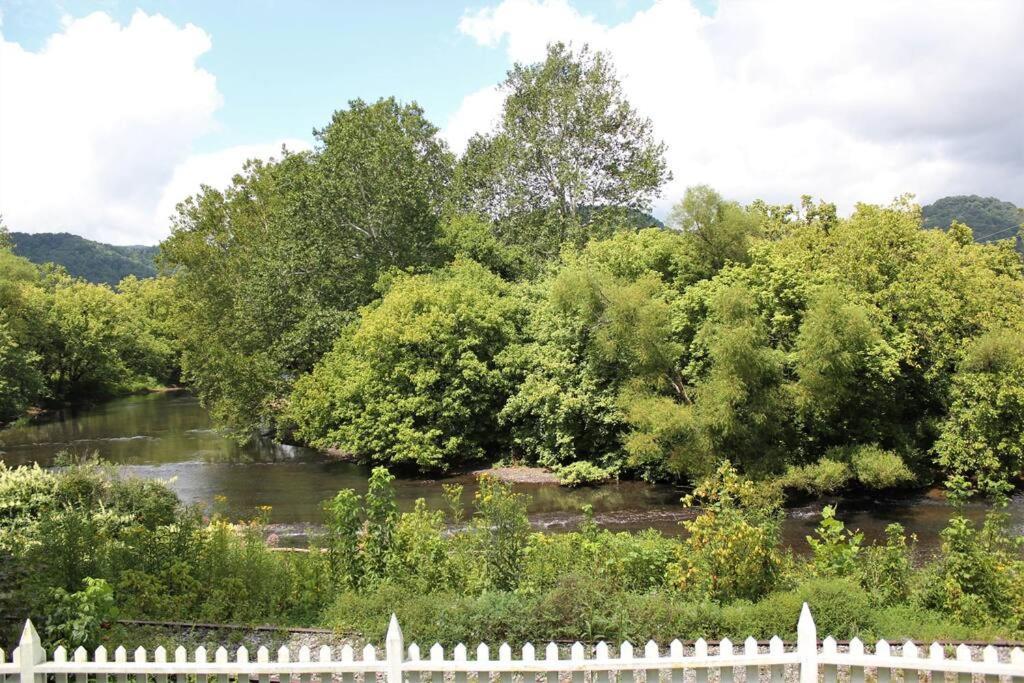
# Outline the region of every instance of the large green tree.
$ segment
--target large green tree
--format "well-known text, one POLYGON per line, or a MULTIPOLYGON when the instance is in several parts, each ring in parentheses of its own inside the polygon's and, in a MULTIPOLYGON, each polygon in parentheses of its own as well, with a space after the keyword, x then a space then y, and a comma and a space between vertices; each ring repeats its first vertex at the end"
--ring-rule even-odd
POLYGON ((398 276, 381 299, 361 310, 358 320, 344 330, 332 351, 306 376, 297 382, 287 410, 300 438, 319 447, 336 447, 365 461, 412 465, 424 470, 445 470, 462 463, 497 456, 501 440, 496 418, 510 391, 497 357, 518 338, 523 311, 513 287, 473 261, 460 260, 431 274, 398 276))
POLYGON ((181 204, 172 235, 161 245, 165 266, 174 271, 179 305, 175 317, 182 346, 183 374, 220 421, 246 437, 254 427, 271 424, 292 384, 326 352, 354 310, 375 297, 374 284, 385 270, 433 264, 437 259, 436 243, 441 203, 451 172, 453 159, 418 106, 384 98, 370 105, 356 99, 315 134, 319 143, 311 153, 290 154, 273 163, 250 163, 224 193, 210 188, 181 204))
POLYGON ((458 167, 452 197, 459 210, 482 213, 495 221, 495 231, 504 242, 527 246, 538 258, 554 257, 563 241, 599 234, 633 216, 632 211, 646 211, 670 175, 664 157, 665 145, 655 140, 650 120, 640 115, 628 102, 608 56, 585 46, 576 53, 560 42, 549 45, 546 59, 538 64, 515 64, 501 87, 506 94, 499 126, 493 133, 473 136, 458 167))

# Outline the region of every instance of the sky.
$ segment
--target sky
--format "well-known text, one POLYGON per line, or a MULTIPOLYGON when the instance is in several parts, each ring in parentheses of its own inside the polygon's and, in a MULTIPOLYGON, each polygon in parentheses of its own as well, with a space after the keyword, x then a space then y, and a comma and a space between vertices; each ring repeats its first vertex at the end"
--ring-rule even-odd
POLYGON ((224 187, 246 158, 278 156, 282 145, 298 150, 314 146, 313 132, 351 99, 390 96, 419 103, 456 153, 473 133, 491 130, 502 105, 498 84, 512 63, 539 61, 548 42, 559 40, 609 51, 632 105, 652 120, 674 175, 653 208, 662 217, 690 184, 707 183, 737 201, 797 202, 804 193, 835 202, 847 213, 859 202, 885 203, 907 192, 924 204, 947 194, 982 194, 1024 204, 1024 51, 1020 47, 1024 0, 497 0, 410 2, 239 0, 94 1, 0 0, 0 213, 11 231, 74 233, 115 244, 155 244, 169 233, 174 206, 204 183, 224 187))

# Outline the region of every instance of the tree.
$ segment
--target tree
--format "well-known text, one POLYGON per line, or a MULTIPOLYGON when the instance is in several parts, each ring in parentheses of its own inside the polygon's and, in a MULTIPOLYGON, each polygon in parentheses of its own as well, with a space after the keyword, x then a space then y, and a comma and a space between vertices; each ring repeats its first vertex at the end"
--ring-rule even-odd
POLYGON ((975 239, 980 242, 1011 239, 1015 241, 1020 227, 1024 220, 1024 211, 1010 202, 1001 201, 993 197, 982 197, 975 195, 967 196, 949 196, 940 198, 933 203, 922 208, 922 223, 924 227, 947 229, 955 222, 966 224, 973 230, 975 239))
POLYGON ((949 412, 935 447, 938 462, 950 475, 962 477, 975 485, 975 490, 984 493, 998 492, 1006 480, 1019 478, 1024 471, 1024 335, 1019 331, 995 330, 974 340, 968 349, 953 378, 949 412))
POLYGON ((496 357, 518 337, 523 312, 512 287, 473 261, 458 259, 451 265, 427 275, 402 275, 393 280, 381 300, 360 310, 359 319, 345 329, 334 347, 311 372, 296 383, 286 415, 295 423, 297 437, 318 447, 336 447, 364 461, 417 467, 423 470, 446 470, 459 464, 497 455, 501 439, 496 418, 507 397, 508 387, 496 357))
POLYGON ((585 47, 575 53, 561 42, 549 45, 545 61, 529 65, 515 64, 502 85, 507 94, 499 127, 493 134, 473 136, 458 167, 453 192, 454 203, 462 210, 481 213, 496 221, 495 230, 505 243, 527 245, 537 257, 551 258, 566 239, 584 239, 602 226, 609 227, 626 219, 628 210, 646 211, 670 175, 664 158, 665 144, 655 141, 650 120, 639 115, 627 102, 608 56, 585 47), (610 220, 602 214, 604 210, 618 212, 610 220))
POLYGON ((452 158, 417 105, 383 99, 370 105, 356 99, 316 133, 318 144, 314 152, 285 155, 273 163, 250 162, 225 193, 209 188, 180 205, 172 235, 161 246, 165 266, 176 274, 177 311, 175 328, 183 344, 182 361, 184 375, 219 421, 233 428, 240 437, 247 438, 255 427, 271 427, 295 379, 309 371, 328 350, 355 309, 375 298, 374 282, 388 269, 430 266, 438 260, 436 241, 442 198, 451 173, 452 158))
POLYGON ((687 188, 683 199, 673 207, 668 220, 670 226, 683 232, 691 243, 695 257, 696 274, 700 277, 710 277, 730 263, 743 264, 749 262, 748 253, 752 238, 758 235, 760 222, 756 213, 746 210, 737 203, 724 200, 716 191, 705 185, 687 188))

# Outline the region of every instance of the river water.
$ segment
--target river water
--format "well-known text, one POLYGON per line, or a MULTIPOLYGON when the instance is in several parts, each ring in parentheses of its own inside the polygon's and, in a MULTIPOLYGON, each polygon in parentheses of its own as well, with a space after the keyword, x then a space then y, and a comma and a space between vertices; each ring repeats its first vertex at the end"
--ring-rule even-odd
MULTIPOLYGON (((36 463, 49 467, 63 450, 80 455, 95 453, 129 475, 166 480, 184 502, 210 505, 218 495, 227 499, 219 505, 235 518, 251 517, 258 506, 271 505, 271 530, 282 545, 301 545, 322 520, 321 503, 343 488, 366 490, 368 469, 353 463, 335 460, 314 450, 260 441, 241 447, 220 435, 195 397, 181 391, 130 397, 65 415, 59 420, 0 431, 0 458, 9 465, 36 463)), ((690 514, 679 506, 683 490, 631 481, 599 487, 569 490, 551 484, 518 484, 516 489, 530 496, 529 516, 535 528, 552 531, 572 530, 580 523, 582 505, 592 504, 598 524, 613 530, 656 529, 671 536, 681 534, 680 522, 690 514)), ((918 536, 923 553, 935 547, 941 530, 952 512, 946 502, 919 495, 848 502, 840 505, 839 516, 851 526, 862 529, 868 539, 883 538, 885 525, 898 521, 918 536)), ((407 510, 422 496, 434 507, 443 506, 442 483, 464 483, 466 505, 470 504, 475 478, 469 475, 444 479, 396 481, 399 508, 407 510)), ((785 543, 800 552, 806 550, 805 536, 812 532, 820 516, 820 504, 788 510, 783 534, 785 543)), ((1010 506, 1016 529, 1024 531, 1024 497, 1018 495, 1010 506)), ((977 503, 968 510, 971 516, 981 518, 986 506, 977 503)))

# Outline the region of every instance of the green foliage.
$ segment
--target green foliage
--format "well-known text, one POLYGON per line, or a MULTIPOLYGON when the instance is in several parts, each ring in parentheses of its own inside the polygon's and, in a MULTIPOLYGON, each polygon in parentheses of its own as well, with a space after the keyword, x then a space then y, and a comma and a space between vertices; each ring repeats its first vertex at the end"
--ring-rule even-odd
POLYGON ((939 438, 935 445, 938 462, 949 475, 963 477, 974 483, 981 492, 992 492, 1007 478, 1018 478, 1024 469, 1024 332, 996 330, 978 338, 971 343, 952 380, 950 408, 939 438))
POLYGON ((34 234, 15 232, 10 234, 14 253, 36 264, 42 265, 52 263, 62 267, 71 276, 91 283, 115 286, 126 277, 151 278, 157 274, 155 260, 158 248, 154 246, 116 246, 93 241, 68 233, 38 233, 34 234))
POLYGON ((913 578, 913 568, 911 560, 916 540, 912 535, 909 546, 903 527, 893 522, 886 527, 886 543, 873 545, 862 549, 859 571, 862 588, 869 593, 875 603, 884 606, 898 605, 906 602, 909 597, 913 578))
POLYGON ((81 590, 71 593, 62 588, 53 588, 52 605, 49 609, 44 629, 47 641, 56 645, 60 645, 72 650, 78 647, 95 648, 99 643, 100 628, 106 623, 116 618, 117 614, 112 587, 104 579, 95 579, 86 577, 81 590))
POLYGON ((518 338, 522 306, 509 285, 473 261, 459 260, 429 275, 397 276, 380 302, 361 311, 359 320, 345 330, 335 347, 311 373, 298 381, 289 403, 288 416, 297 426, 296 435, 315 446, 335 446, 364 460, 395 464, 412 464, 424 470, 441 470, 496 454, 501 439, 496 419, 509 389, 497 356, 518 338))
POLYGON ((851 478, 850 467, 844 462, 839 461, 826 457, 816 462, 801 466, 789 466, 783 476, 779 478, 779 483, 786 488, 801 491, 817 496, 834 493, 844 488, 851 478))
POLYGON ((473 136, 457 168, 451 197, 457 210, 483 214, 495 221, 495 232, 501 242, 526 248, 534 259, 543 260, 557 256, 563 241, 580 241, 628 222, 631 210, 646 210, 662 184, 671 177, 664 158, 665 146, 654 139, 650 121, 637 113, 627 102, 608 56, 585 47, 575 53, 561 42, 549 45, 545 61, 533 65, 515 64, 501 87, 507 93, 498 130, 494 134, 473 136))
POLYGON ((370 105, 358 99, 334 114, 329 124, 315 132, 318 144, 312 152, 284 155, 271 163, 250 162, 225 193, 209 188, 180 204, 173 233, 161 246, 161 260, 176 274, 175 295, 181 304, 174 316, 174 330, 182 345, 183 376, 220 421, 245 439, 254 428, 273 428, 295 380, 309 371, 329 349, 356 309, 376 298, 375 283, 389 269, 434 265, 440 255, 436 247, 442 199, 451 173, 453 159, 418 106, 384 98, 370 105))
POLYGON ((479 488, 474 499, 475 512, 472 526, 476 550, 482 559, 482 585, 489 589, 502 591, 513 590, 518 584, 520 579, 519 570, 524 558, 530 526, 527 516, 527 501, 524 495, 513 493, 509 485, 485 474, 479 478, 479 488))
POLYGON ((777 581, 783 560, 777 550, 781 521, 778 499, 771 495, 767 495, 753 482, 741 479, 735 469, 725 462, 712 475, 703 480, 683 502, 688 507, 701 506, 701 512, 695 519, 682 522, 689 534, 680 545, 676 563, 669 567, 669 582, 685 596, 720 602, 742 599, 756 600, 771 590, 777 581))
POLYGON ((964 624, 1011 623, 1016 630, 1024 627, 1024 560, 1021 556, 1022 539, 1009 529, 1007 514, 999 509, 989 513, 980 529, 963 515, 954 517, 942 533, 942 555, 928 571, 917 598, 923 606, 950 614, 964 624))
MULTIPOLYGON (((808 561, 783 557, 776 547, 750 542, 752 528, 777 537, 777 496, 725 467, 693 493, 704 509, 691 528, 697 538, 714 538, 720 563, 707 562, 707 547, 654 532, 618 533, 597 529, 589 512, 579 531, 552 535, 529 532, 524 498, 499 482, 483 478, 470 524, 447 528, 443 513, 418 501, 413 510, 399 514, 394 507, 393 477, 379 468, 366 498, 344 491, 330 504, 329 529, 307 552, 274 552, 265 542, 268 508, 250 522, 232 524, 216 513, 206 521, 193 509, 182 507, 163 483, 112 478, 112 470, 92 462, 50 472, 35 468, 0 469, 0 571, 6 587, 0 608, 37 614, 49 644, 94 644, 103 638, 99 626, 114 617, 312 625, 321 623, 378 638, 394 610, 408 638, 452 643, 469 640, 619 639, 793 636, 802 602, 810 602, 819 628, 838 637, 1007 637, 1021 632, 1021 555, 1002 518, 993 518, 980 530, 955 519, 945 535, 942 555, 921 569, 914 569, 902 528, 890 526, 886 542, 852 551, 851 536, 840 527, 823 529, 816 555, 808 561), (718 574, 680 584, 685 561, 698 561, 718 574), (750 561, 765 547, 772 561, 750 561), (380 561, 384 570, 371 576, 380 561)), ((462 494, 453 486, 448 498, 462 494)))
POLYGON ((885 450, 873 445, 861 445, 853 448, 850 460, 854 474, 858 481, 869 489, 884 489, 907 485, 915 481, 915 477, 903 460, 897 453, 885 450))
POLYGON ((822 512, 822 519, 816 530, 816 537, 808 536, 807 541, 812 550, 813 556, 810 569, 816 575, 822 577, 840 578, 853 575, 857 568, 858 559, 862 551, 863 533, 859 531, 854 532, 846 529, 845 524, 835 517, 836 510, 835 506, 825 506, 822 512))
POLYGON ((587 461, 578 461, 567 465, 558 466, 555 470, 560 484, 567 487, 590 486, 608 482, 616 476, 615 470, 601 467, 587 461))

